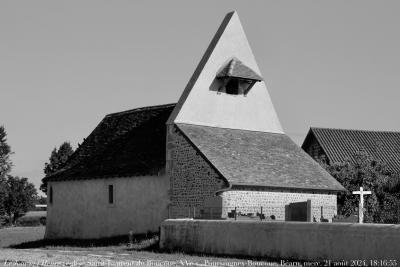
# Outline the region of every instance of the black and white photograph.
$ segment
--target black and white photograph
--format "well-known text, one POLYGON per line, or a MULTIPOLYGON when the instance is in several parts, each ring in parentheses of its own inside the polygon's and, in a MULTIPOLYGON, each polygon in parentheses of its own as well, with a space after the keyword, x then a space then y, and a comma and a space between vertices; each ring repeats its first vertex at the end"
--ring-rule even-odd
POLYGON ((227 0, 214 1, 108 0, 59 1, 45 0, 0 0, 0 266, 194 266, 198 267, 221 266, 400 266, 400 1, 356 0, 319 1, 227 0))

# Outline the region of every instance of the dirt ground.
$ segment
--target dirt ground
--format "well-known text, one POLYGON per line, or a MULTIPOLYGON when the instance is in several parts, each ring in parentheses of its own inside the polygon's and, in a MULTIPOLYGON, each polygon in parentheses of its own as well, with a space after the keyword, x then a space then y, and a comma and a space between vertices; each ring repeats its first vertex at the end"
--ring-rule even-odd
POLYGON ((158 253, 142 251, 128 251, 123 253, 119 253, 105 250, 83 250, 61 249, 2 249, 0 252, 0 266, 281 266, 278 262, 258 261, 230 258, 221 258, 205 256, 195 256, 178 253, 158 253))
POLYGON ((98 247, 53 246, 47 246, 21 249, 11 248, 8 246, 14 246, 26 242, 38 241, 40 243, 44 236, 44 227, 13 227, 0 229, 0 266, 87 266, 189 266, 282 266, 279 262, 261 261, 223 257, 217 257, 206 255, 191 255, 180 253, 165 253, 157 251, 139 251, 129 248, 127 244, 98 247))

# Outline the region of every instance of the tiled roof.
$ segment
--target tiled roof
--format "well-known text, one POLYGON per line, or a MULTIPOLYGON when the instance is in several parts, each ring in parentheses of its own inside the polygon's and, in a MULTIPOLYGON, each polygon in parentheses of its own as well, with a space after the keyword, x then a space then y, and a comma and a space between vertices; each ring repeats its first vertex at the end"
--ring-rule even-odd
POLYGON ((250 131, 219 128, 193 125, 187 124, 177 124, 178 127, 190 141, 227 180, 233 185, 262 186, 280 188, 287 188, 319 190, 338 191, 345 190, 342 186, 287 136, 283 134, 250 131))
POLYGON ((176 104, 168 104, 159 106, 145 107, 107 115, 86 139, 71 157, 64 168, 51 176, 44 178, 49 181, 58 180, 83 179, 113 177, 151 175, 155 175, 165 167, 166 128, 165 124, 175 105, 176 104))
POLYGON ((238 78, 249 79, 258 81, 262 81, 264 79, 254 71, 245 65, 239 60, 236 58, 234 58, 229 61, 227 65, 223 67, 223 68, 217 75, 217 77, 234 77, 238 78))
POLYGON ((312 127, 309 132, 302 146, 304 149, 307 145, 309 140, 314 136, 322 148, 328 158, 329 162, 341 162, 347 159, 353 160, 355 154, 361 152, 367 153, 375 159, 378 160, 387 165, 388 169, 394 172, 400 172, 400 132, 374 131, 341 129, 319 128, 312 127))

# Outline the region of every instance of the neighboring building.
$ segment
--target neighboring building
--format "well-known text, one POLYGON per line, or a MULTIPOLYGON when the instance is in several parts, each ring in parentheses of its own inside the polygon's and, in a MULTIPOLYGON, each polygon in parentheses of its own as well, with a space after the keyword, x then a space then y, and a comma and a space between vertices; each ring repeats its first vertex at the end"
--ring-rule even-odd
POLYGON ((45 204, 35 204, 35 209, 37 210, 41 210, 46 211, 47 207, 47 205, 45 204))
POLYGON ((157 230, 162 220, 168 218, 196 217, 205 218, 227 218, 229 213, 236 207, 238 212, 255 214, 263 206, 263 214, 274 217, 279 220, 290 219, 290 205, 302 202, 308 204, 306 213, 318 221, 322 218, 330 220, 336 213, 336 193, 345 189, 287 136, 283 132, 266 87, 244 33, 237 14, 233 12, 226 16, 185 89, 177 104, 143 108, 107 115, 103 120, 69 159, 64 169, 46 178, 48 185, 48 212, 46 238, 70 237, 75 238, 92 238, 126 234, 130 230, 139 233, 157 230))
POLYGON ((377 160, 385 164, 390 172, 395 173, 400 173, 400 132, 378 131, 320 128, 311 127, 302 145, 303 150, 316 160, 324 161, 328 164, 332 164, 336 162, 342 162, 346 160, 353 160, 355 155, 359 153, 365 153, 377 160))

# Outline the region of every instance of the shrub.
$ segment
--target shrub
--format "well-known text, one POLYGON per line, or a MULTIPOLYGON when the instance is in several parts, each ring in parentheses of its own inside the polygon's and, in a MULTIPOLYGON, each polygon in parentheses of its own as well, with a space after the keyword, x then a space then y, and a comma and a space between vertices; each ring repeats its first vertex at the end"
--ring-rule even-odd
POLYGON ((43 217, 26 216, 19 218, 16 222, 16 226, 37 226, 44 225, 45 223, 46 218, 44 217, 43 217), (44 224, 42 223, 44 220, 44 224))
POLYGON ((7 216, 0 216, 0 228, 9 224, 9 220, 7 216))

